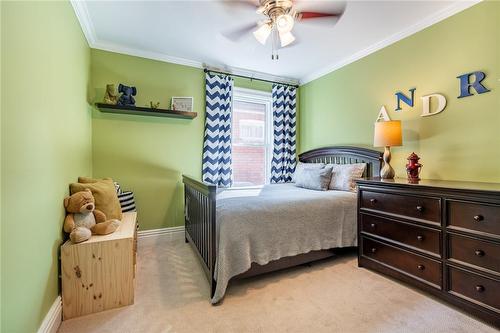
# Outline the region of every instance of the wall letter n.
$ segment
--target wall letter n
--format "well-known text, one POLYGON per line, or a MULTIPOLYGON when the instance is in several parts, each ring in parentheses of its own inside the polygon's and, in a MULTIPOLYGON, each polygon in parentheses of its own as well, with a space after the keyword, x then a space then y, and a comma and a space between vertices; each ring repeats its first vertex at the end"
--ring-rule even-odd
POLYGON ((411 94, 411 97, 409 97, 405 95, 401 92, 397 92, 395 95, 397 99, 397 108, 394 110, 396 111, 400 111, 401 109, 400 102, 403 101, 403 102, 411 107, 415 106, 414 105, 414 92, 416 89, 417 88, 413 88, 409 90, 411 94))
POLYGON ((474 95, 470 91, 471 87, 479 94, 485 93, 491 91, 481 84, 481 83, 486 77, 485 73, 480 71, 473 72, 464 74, 457 77, 460 81, 460 95, 458 98, 468 97, 474 95), (475 79, 471 84, 470 79, 471 76, 474 76, 475 79))

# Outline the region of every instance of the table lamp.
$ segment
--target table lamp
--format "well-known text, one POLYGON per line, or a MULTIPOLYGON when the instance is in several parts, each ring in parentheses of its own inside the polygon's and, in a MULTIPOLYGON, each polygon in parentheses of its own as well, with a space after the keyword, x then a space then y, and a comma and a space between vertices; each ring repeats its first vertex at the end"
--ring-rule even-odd
POLYGON ((383 156, 384 164, 381 170, 380 175, 382 179, 393 179, 395 175, 395 171, 390 164, 391 157, 390 146, 402 146, 402 138, 401 121, 380 121, 375 123, 374 140, 374 147, 383 147, 385 148, 383 156))

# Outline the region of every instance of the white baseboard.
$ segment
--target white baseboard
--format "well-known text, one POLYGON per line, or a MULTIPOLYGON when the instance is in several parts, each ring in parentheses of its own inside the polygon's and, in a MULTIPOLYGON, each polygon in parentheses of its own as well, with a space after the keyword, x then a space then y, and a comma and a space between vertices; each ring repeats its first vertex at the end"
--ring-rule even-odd
POLYGON ((157 237, 169 236, 172 238, 177 238, 182 236, 183 238, 185 229, 184 226, 176 226, 178 227, 174 227, 155 229, 140 231, 138 231, 138 239, 157 237))
POLYGON ((46 315, 44 319, 37 332, 38 333, 56 333, 62 321, 62 301, 61 296, 57 296, 57 297, 53 304, 46 315))

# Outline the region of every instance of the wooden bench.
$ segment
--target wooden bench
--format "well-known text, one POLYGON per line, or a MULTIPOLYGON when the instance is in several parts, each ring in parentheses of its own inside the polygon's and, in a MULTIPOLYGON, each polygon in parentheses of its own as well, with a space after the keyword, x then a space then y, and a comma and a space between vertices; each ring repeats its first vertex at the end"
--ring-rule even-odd
POLYGON ((136 231, 136 212, 123 213, 122 224, 114 233, 101 236, 95 235, 87 241, 75 245, 69 240, 61 246, 62 301, 64 320, 75 317, 132 304, 134 300, 134 281, 135 273, 137 232, 136 231))

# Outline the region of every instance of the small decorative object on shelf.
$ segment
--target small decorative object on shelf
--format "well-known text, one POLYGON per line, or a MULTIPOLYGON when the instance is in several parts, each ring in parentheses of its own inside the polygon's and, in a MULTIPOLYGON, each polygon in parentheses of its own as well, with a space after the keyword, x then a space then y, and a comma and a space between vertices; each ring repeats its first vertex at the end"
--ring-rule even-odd
POLYGON ((193 110, 193 97, 172 97, 171 105, 171 109, 177 111, 181 111, 192 112, 193 110))
POLYGON ((116 105, 118 100, 118 96, 115 90, 115 85, 113 84, 107 84, 106 87, 106 91, 104 97, 104 102, 105 104, 116 105))
POLYGON ((420 180, 419 176, 421 169, 424 166, 418 162, 420 158, 419 157, 418 155, 413 152, 412 153, 408 158, 407 157, 408 163, 406 164, 406 168, 408 179, 410 183, 414 182, 418 182, 420 180))
POLYGON ((118 91, 120 93, 122 93, 117 103, 117 105, 126 106, 135 106, 135 99, 131 96, 135 96, 137 92, 136 87, 132 87, 126 86, 122 84, 119 84, 118 91))
POLYGON ((154 103, 151 101, 150 100, 150 105, 151 109, 158 109, 158 108, 160 104, 160 102, 154 103))

